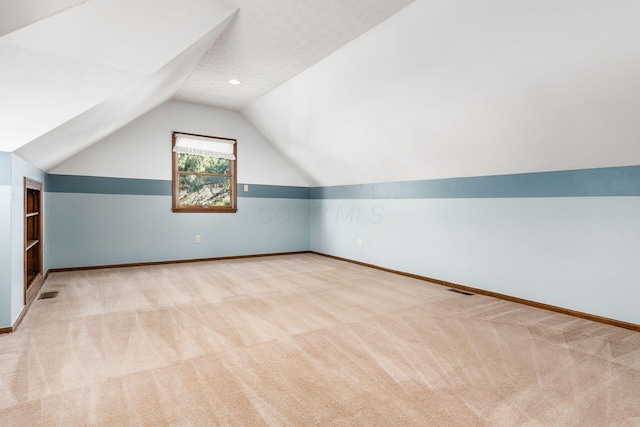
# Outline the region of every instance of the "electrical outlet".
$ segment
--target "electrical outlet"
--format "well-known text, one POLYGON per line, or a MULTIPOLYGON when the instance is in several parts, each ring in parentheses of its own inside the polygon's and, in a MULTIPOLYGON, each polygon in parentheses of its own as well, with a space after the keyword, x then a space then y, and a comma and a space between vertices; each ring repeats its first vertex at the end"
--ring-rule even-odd
POLYGON ((244 192, 248 192, 249 190, 249 186, 248 184, 244 184, 244 192))
POLYGON ((357 240, 357 244, 358 246, 362 246, 363 243, 362 238, 358 238, 357 240))
POLYGON ((195 240, 196 243, 201 243, 201 237, 200 235, 196 235, 195 240))

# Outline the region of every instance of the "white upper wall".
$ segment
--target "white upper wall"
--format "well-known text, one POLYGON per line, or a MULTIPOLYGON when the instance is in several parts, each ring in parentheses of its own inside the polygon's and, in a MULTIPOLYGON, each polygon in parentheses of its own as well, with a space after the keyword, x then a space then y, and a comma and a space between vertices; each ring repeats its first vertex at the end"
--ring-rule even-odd
POLYGON ((236 139, 238 158, 238 182, 258 184, 304 186, 309 185, 296 173, 239 112, 176 101, 169 101, 117 131, 50 171, 56 174, 171 180, 171 132, 176 131, 236 139))
POLYGON ((245 108, 242 113, 299 170, 304 170, 311 185, 331 185, 515 173, 640 164, 640 43, 640 2, 632 0, 497 1, 475 1, 419 0, 335 53, 245 108))

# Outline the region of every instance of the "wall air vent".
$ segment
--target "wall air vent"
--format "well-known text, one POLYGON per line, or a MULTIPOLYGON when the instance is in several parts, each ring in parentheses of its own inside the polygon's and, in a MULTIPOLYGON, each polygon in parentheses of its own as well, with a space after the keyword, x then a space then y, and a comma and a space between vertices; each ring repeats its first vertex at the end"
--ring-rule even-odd
POLYGON ((57 291, 53 291, 49 292, 43 292, 38 299, 40 300, 45 299, 49 299, 56 298, 56 297, 58 293, 57 291))
POLYGON ((457 289, 449 289, 447 290, 453 292, 468 296, 472 296, 476 294, 457 289))

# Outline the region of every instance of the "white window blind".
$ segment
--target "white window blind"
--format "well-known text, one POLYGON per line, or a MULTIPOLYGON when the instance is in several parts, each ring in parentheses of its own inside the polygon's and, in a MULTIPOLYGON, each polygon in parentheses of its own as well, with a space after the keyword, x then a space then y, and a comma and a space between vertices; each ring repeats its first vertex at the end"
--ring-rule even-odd
POLYGON ((235 141, 215 138, 211 137, 202 137, 177 133, 175 134, 176 142, 172 151, 178 153, 193 154, 202 156, 222 158, 235 161, 234 148, 235 141))

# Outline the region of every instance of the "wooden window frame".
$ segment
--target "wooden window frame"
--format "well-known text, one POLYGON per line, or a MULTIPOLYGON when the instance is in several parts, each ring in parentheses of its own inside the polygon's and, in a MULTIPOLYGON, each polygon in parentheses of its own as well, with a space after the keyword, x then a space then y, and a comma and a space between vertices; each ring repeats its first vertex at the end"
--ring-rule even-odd
POLYGON ((172 211, 177 213, 181 212, 202 213, 233 213, 237 212, 237 141, 236 139, 205 135, 173 131, 172 136, 172 211), (208 138, 212 138, 230 141, 234 141, 233 147, 236 160, 230 160, 230 174, 226 175, 212 174, 203 173, 202 175, 213 176, 230 176, 230 194, 231 206, 179 206, 179 175, 181 174, 178 170, 178 153, 173 152, 173 148, 176 143, 176 134, 184 135, 208 138))

